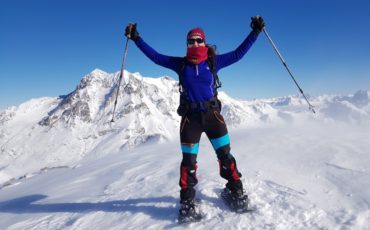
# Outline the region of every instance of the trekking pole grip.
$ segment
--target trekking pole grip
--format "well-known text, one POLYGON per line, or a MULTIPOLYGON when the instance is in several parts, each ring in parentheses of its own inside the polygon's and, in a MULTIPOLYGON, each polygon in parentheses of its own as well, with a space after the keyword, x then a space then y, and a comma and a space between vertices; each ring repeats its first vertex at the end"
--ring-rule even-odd
POLYGON ((135 25, 136 27, 136 23, 128 23, 127 29, 125 30, 125 34, 127 37, 127 38, 131 39, 131 34, 132 30, 134 27, 135 25))

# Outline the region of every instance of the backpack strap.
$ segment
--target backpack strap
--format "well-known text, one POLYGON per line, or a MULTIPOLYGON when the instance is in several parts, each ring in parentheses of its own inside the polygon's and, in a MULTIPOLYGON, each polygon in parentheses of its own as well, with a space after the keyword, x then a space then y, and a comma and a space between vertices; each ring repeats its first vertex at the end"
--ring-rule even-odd
POLYGON ((214 86, 215 96, 216 98, 218 93, 217 89, 221 87, 222 85, 222 84, 219 80, 218 73, 217 75, 216 68, 216 64, 215 57, 209 57, 207 60, 209 66, 214 79, 214 86))
POLYGON ((184 91, 184 83, 183 85, 184 81, 184 71, 186 63, 186 57, 184 57, 181 62, 181 65, 179 71, 179 84, 178 82, 179 90, 180 94, 182 95, 184 91))

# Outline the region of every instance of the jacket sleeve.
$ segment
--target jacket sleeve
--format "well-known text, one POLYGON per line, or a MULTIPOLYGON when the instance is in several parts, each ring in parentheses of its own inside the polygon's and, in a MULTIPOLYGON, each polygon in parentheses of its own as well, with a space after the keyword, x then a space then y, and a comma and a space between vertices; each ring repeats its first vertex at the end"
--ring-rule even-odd
POLYGON ((178 73, 179 70, 181 66, 182 60, 184 58, 178 57, 167 56, 159 53, 151 47, 140 37, 135 42, 135 43, 140 50, 151 60, 155 63, 163 67, 168 68, 178 73))
POLYGON ((240 60, 248 51, 252 45, 253 45, 257 38, 257 35, 252 30, 250 33, 242 43, 233 51, 224 54, 218 55, 216 57, 216 71, 218 71, 223 68, 228 66, 240 60))

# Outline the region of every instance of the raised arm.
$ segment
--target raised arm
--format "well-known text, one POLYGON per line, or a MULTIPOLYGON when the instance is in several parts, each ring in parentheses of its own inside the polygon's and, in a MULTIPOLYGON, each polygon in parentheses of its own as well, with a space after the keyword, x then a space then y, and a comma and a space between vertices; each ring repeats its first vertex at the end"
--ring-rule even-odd
POLYGON ((140 50, 151 60, 155 63, 163 67, 168 68, 178 73, 183 58, 164 55, 159 53, 151 47, 140 37, 135 42, 135 43, 140 50))
POLYGON ((133 40, 139 49, 151 60, 155 63, 163 67, 168 68, 178 73, 179 70, 181 66, 182 60, 184 58, 164 55, 159 53, 146 43, 139 35, 136 28, 136 24, 129 24, 131 25, 127 26, 125 35, 129 38, 133 40))
POLYGON ((238 61, 245 55, 257 39, 258 36, 265 24, 262 18, 258 16, 252 18, 252 20, 251 24, 252 30, 242 43, 233 51, 224 54, 218 55, 216 57, 216 71, 217 71, 238 61))

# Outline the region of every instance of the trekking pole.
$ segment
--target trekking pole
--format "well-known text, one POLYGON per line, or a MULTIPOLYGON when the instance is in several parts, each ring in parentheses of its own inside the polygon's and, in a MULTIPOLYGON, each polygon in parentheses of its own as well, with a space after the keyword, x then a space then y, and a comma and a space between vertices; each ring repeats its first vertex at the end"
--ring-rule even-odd
POLYGON ((264 33, 268 39, 271 44, 278 55, 283 64, 287 70, 289 74, 293 80, 295 84, 298 88, 300 92, 301 93, 308 104, 309 105, 309 109, 314 113, 316 113, 314 109, 314 106, 312 106, 305 95, 303 91, 292 74, 285 61, 274 43, 264 27, 263 30, 264 33))
MULTIPOLYGON (((119 92, 120 87, 121 83, 124 73, 124 69, 126 60, 127 52, 128 47, 129 37, 127 37, 126 40, 124 51, 124 53, 121 68, 119 79, 118 87, 117 88, 115 101, 114 106, 111 122, 114 122, 114 117, 117 104, 117 103, 119 92)), ((129 23, 129 27, 132 28, 133 24, 129 23)))

